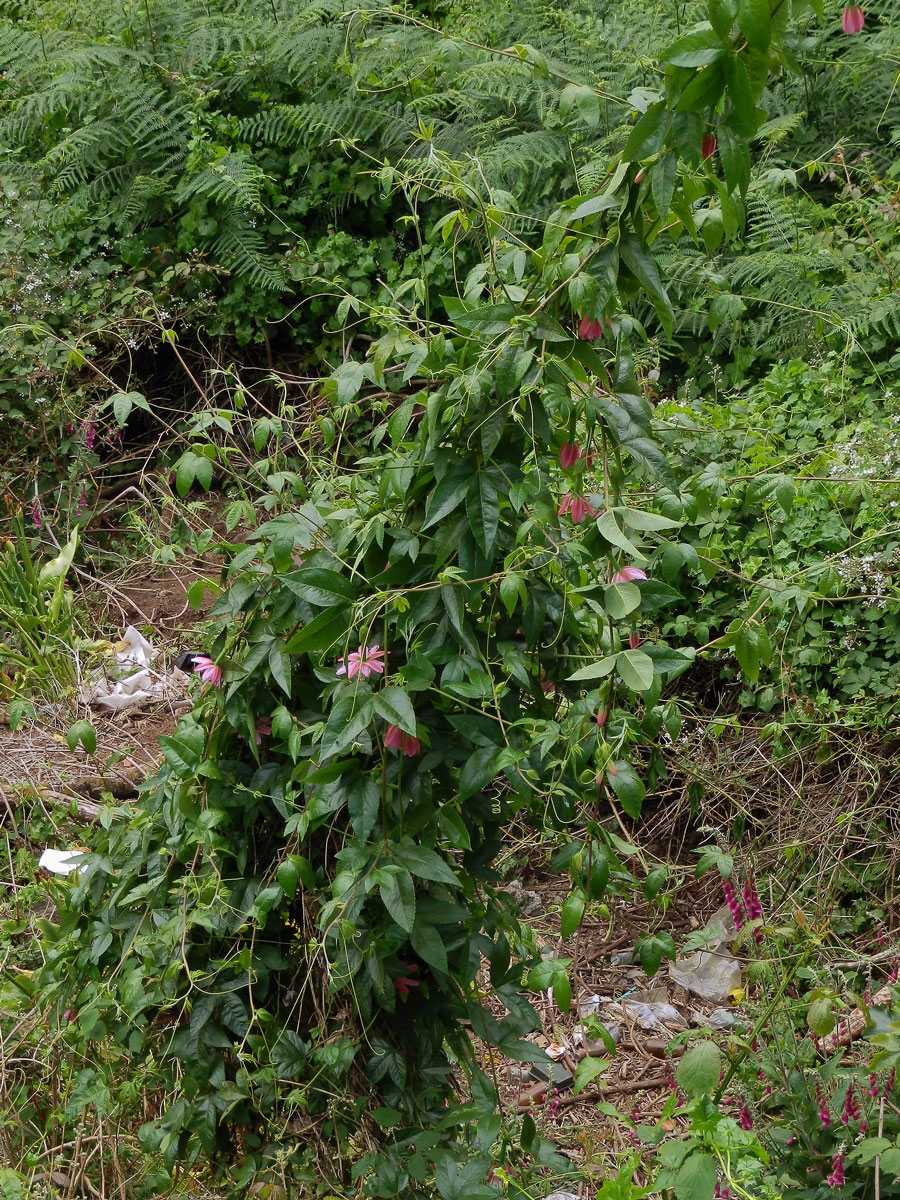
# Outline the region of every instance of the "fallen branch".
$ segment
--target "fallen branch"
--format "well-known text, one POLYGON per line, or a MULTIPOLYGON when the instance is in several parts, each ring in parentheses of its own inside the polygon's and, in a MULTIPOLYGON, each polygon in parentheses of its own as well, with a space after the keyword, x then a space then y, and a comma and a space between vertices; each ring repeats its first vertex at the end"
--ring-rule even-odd
MULTIPOLYGON (((824 1056, 828 1056, 837 1049, 847 1045, 863 1033, 868 1023, 867 1013, 860 1008, 856 1008, 846 1018, 838 1018, 837 1028, 819 1043, 819 1053, 824 1056)), ((885 1006, 892 1004, 892 997, 889 988, 884 987, 871 998, 870 1006, 885 1006)))
POLYGON ((611 1084, 581 1092, 577 1095, 559 1097, 559 1107, 565 1107, 582 1103, 590 1103, 604 1099, 610 1095, 631 1093, 642 1090, 650 1090, 655 1088, 668 1086, 667 1075, 659 1074, 654 1076, 611 1084))

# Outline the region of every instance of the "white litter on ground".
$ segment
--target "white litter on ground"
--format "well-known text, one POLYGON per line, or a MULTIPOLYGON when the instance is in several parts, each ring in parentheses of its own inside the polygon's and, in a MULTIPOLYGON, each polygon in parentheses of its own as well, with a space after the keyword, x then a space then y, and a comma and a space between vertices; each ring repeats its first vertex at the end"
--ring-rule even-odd
POLYGON ((86 705, 116 713, 120 713, 155 702, 175 699, 183 695, 188 676, 176 668, 170 673, 163 673, 153 668, 152 664, 159 652, 132 626, 128 626, 122 639, 115 647, 115 662, 106 664, 82 688, 81 701, 86 705))
POLYGON ((65 876, 78 869, 79 863, 85 856, 85 852, 78 850, 60 850, 46 847, 42 853, 38 862, 38 867, 50 873, 65 876))

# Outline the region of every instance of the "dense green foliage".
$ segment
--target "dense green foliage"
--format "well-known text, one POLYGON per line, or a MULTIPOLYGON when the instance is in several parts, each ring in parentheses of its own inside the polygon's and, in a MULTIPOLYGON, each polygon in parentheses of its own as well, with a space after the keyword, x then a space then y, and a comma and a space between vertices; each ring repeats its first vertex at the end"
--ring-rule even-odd
MULTIPOLYGON (((129 1103, 109 1083, 123 1063, 160 1102, 141 1127, 141 1145, 170 1172, 205 1155, 237 1190, 254 1178, 369 1195, 488 1199, 490 1167, 516 1167, 519 1196, 561 1159, 526 1118, 514 1139, 496 1109, 496 1084, 477 1064, 471 1033, 521 1061, 544 1057, 526 1037, 537 1021, 526 993, 548 989, 564 1014, 573 996, 565 958, 542 959, 495 870, 504 835, 514 823, 539 834, 571 877, 560 921, 566 938, 605 896, 656 895, 665 884, 623 838, 662 779, 697 661, 717 667, 711 708, 756 707, 795 723, 897 695, 894 484, 873 473, 895 413, 888 391, 898 325, 893 169, 872 112, 891 97, 888 15, 854 43, 835 35, 836 13, 756 0, 612 12, 531 4, 441 14, 258 1, 198 6, 182 0, 84 6, 58 2, 6 7, 2 28, 7 277, 0 420, 20 451, 34 523, 88 525, 85 477, 145 456, 142 438, 170 435, 157 467, 179 495, 231 487, 226 532, 264 509, 271 517, 243 543, 229 543, 196 708, 162 744, 164 764, 133 813, 110 814, 82 873, 59 889, 59 922, 45 925, 45 963, 21 989, 56 1014, 64 1046, 82 1058, 66 1118, 129 1103), (853 155, 831 144, 850 78, 860 112, 853 155), (159 402, 170 354, 183 370, 180 395, 159 402), (319 374, 301 404, 290 392, 301 369, 319 374)), ((659 1186, 708 1200, 719 1181, 772 1197, 785 1171, 819 1171, 827 1138, 765 1168, 773 1149, 718 1109, 719 1057, 697 1046, 679 1071, 693 1136, 659 1155, 659 1186)), ((778 981, 775 950, 795 953, 796 927, 770 930, 760 974, 779 1002, 807 947, 778 981)), ((671 934, 650 932, 637 947, 648 975, 676 950, 671 934)), ((626 1166, 608 1196, 642 1196, 626 1166)), ((794 1045, 791 1013, 771 1036, 794 1045)))

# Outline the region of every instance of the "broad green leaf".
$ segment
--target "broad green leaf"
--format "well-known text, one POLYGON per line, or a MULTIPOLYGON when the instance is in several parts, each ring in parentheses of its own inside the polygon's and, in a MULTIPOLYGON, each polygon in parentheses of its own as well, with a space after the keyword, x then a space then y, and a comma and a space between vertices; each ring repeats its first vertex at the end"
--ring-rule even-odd
POLYGON ((661 55, 674 66, 690 68, 703 66, 714 62, 725 54, 725 47, 722 40, 716 31, 706 23, 703 24, 681 37, 661 55))
POLYGON ((48 588, 64 578, 72 565, 79 538, 79 532, 76 528, 61 551, 51 560, 44 565, 38 574, 38 586, 42 589, 48 588))
POLYGON ((476 308, 467 312, 462 312, 455 316, 454 322, 459 328, 483 334, 489 337, 505 332, 509 329, 513 321, 519 314, 519 310, 515 305, 508 303, 503 303, 476 308))
POLYGON ((622 620, 641 606, 641 590, 634 582, 608 584, 604 590, 604 606, 609 615, 615 620, 622 620))
POLYGON ((578 205, 568 218, 571 221, 580 220, 595 215, 600 212, 621 207, 622 202, 618 197, 611 195, 601 195, 589 198, 578 205))
POLYGON ((676 952, 674 940, 671 934, 667 933, 644 935, 638 939, 637 948, 641 966, 648 978, 652 978, 659 969, 663 956, 674 959, 676 952))
POLYGON ((634 530, 644 532, 666 530, 680 527, 684 522, 655 513, 644 510, 625 508, 616 508, 615 512, 622 517, 625 524, 634 530))
POLYGON ((633 127, 622 152, 624 160, 636 161, 650 157, 660 149, 667 130, 667 110, 666 101, 662 100, 650 106, 633 127))
POLYGON ((739 27, 751 48, 759 53, 764 52, 768 49, 771 39, 771 15, 770 0, 739 0, 737 16, 739 27))
POLYGON ((385 907, 392 917, 407 933, 411 933, 416 919, 416 900, 415 889, 412 878, 407 870, 402 869, 395 872, 385 873, 384 881, 380 884, 379 891, 385 907))
POLYGON ((291 682, 291 666, 290 657, 284 645, 277 641, 272 644, 268 658, 269 667, 272 673, 272 677, 288 697, 292 695, 291 682))
POLYGON ((85 750, 90 756, 96 752, 96 733, 93 726, 87 720, 81 720, 72 724, 67 731, 66 739, 70 751, 74 752, 79 743, 83 745, 85 750))
POLYGON ((722 165, 726 184, 730 192, 739 192, 741 196, 745 196, 749 185, 751 168, 749 148, 745 138, 733 130, 726 124, 720 124, 718 128, 718 152, 722 165))
POLYGON ((716 1161, 712 1156, 701 1152, 694 1152, 685 1159, 678 1171, 675 1182, 675 1200, 713 1200, 718 1176, 716 1161))
POLYGON ((646 691, 653 684, 654 672, 653 660, 643 651, 636 649, 630 649, 617 654, 616 668, 624 683, 632 690, 638 692, 646 691))
POLYGON ((581 668, 568 677, 567 681, 578 682, 602 678, 610 674, 616 666, 618 656, 614 654, 605 657, 596 663, 581 668))
POLYGON ((416 953, 427 963, 439 973, 446 974, 448 969, 446 949, 437 930, 432 926, 419 920, 415 924, 410 937, 411 944, 416 953))
POLYGON ((576 1096, 591 1082, 598 1076, 604 1073, 610 1065, 608 1060, 589 1057, 585 1057, 577 1064, 573 1092, 576 1096))
POLYGON ((569 896, 563 905, 561 915, 561 936, 568 939, 580 925, 584 914, 586 899, 584 892, 578 889, 569 896))
POLYGON ((677 168, 678 162, 677 155, 673 152, 667 152, 654 165, 651 172, 651 191, 658 215, 661 220, 665 221, 669 213, 677 177, 677 168))
POLYGON ((646 249, 634 235, 630 234, 620 238, 618 246, 621 259, 642 286, 649 296, 657 312, 660 322, 667 334, 671 334, 672 324, 674 316, 670 300, 661 281, 656 263, 646 249))
POLYGON ((478 747, 463 766, 460 776, 459 787, 459 800, 466 800, 480 791, 494 778, 497 772, 497 760, 499 752, 498 748, 493 746, 478 747))
POLYGON ((282 577, 282 581, 287 588, 299 597, 315 607, 329 608, 338 605, 342 605, 355 598, 356 589, 353 583, 339 572, 326 568, 301 567, 297 570, 282 577))
POLYGON ((349 608, 335 609, 329 608, 317 614, 310 622, 300 628, 288 641, 285 648, 289 654, 307 653, 311 651, 324 650, 341 645, 345 638, 349 616, 349 608))
POLYGON ((484 472, 480 472, 471 481, 467 495, 466 508, 471 530, 479 547, 486 556, 491 556, 497 532, 499 519, 499 496, 495 486, 484 472))
POLYGON ((684 1054, 677 1068, 676 1077, 678 1084, 692 1097, 711 1094, 718 1085, 722 1069, 722 1054, 714 1042, 706 1041, 693 1047, 684 1054))
POLYGON ((638 562, 643 563, 647 561, 646 557, 620 528, 612 512, 606 509, 597 519, 596 525, 599 532, 609 543, 626 553, 638 562))
POLYGON ((572 994, 572 987, 567 975, 564 973, 557 976, 554 982, 552 990, 554 999, 559 1009, 563 1016, 567 1016, 571 1008, 572 994))
POLYGON ((449 515, 464 500, 470 486, 471 472, 467 467, 455 466, 448 470, 430 494, 426 506, 425 520, 422 529, 427 529, 449 515))
POLYGON ((607 771, 607 780, 614 793, 620 801, 625 812, 631 819, 639 819, 641 811, 642 803, 646 793, 645 786, 631 765, 627 760, 621 760, 614 763, 607 771))
POLYGON ((832 1032, 835 1027, 835 1017, 833 1011, 833 1001, 826 997, 819 997, 810 1004, 807 1016, 807 1023, 809 1028, 816 1036, 823 1037, 832 1032))
POLYGON ((378 691, 375 696, 375 711, 386 720, 397 727, 410 736, 415 737, 416 733, 416 723, 415 714, 409 696, 402 688, 395 686, 387 686, 378 691))
POLYGON ((433 849, 416 844, 409 838, 393 846, 393 858, 413 875, 419 878, 434 882, 442 883, 452 887, 459 887, 459 880, 445 859, 433 849))

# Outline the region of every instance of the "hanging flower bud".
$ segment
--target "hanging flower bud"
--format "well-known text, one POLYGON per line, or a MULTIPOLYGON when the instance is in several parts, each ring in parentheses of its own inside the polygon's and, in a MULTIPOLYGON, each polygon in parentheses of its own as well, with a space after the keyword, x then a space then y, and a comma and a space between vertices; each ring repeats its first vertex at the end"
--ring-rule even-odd
POLYGON ((842 24, 843 32, 849 35, 861 32, 865 24, 863 9, 857 5, 852 5, 844 8, 842 16, 842 24))
POLYGON ((717 145, 717 139, 715 135, 707 134, 702 139, 701 153, 704 160, 709 159, 715 153, 717 145))

